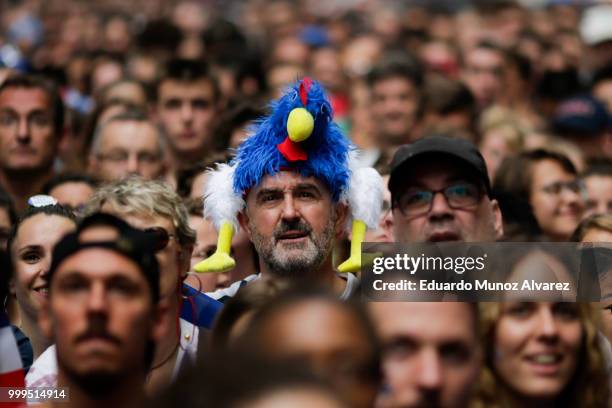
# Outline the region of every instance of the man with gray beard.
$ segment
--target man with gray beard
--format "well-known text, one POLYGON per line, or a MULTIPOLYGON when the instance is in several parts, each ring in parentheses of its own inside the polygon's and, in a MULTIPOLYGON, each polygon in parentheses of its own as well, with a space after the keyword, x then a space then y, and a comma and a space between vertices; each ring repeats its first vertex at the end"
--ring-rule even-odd
POLYGON ((347 206, 341 202, 334 201, 331 192, 324 182, 314 177, 304 177, 295 171, 281 171, 274 175, 266 175, 260 184, 249 191, 245 197, 246 206, 239 216, 240 225, 248 234, 255 247, 260 259, 260 274, 250 276, 227 288, 208 294, 222 302, 235 295, 240 288, 249 282, 260 277, 288 280, 292 282, 305 281, 332 289, 342 299, 347 299, 358 289, 358 279, 351 273, 344 274, 335 272, 332 262, 332 251, 335 239, 341 235, 346 223, 347 206))

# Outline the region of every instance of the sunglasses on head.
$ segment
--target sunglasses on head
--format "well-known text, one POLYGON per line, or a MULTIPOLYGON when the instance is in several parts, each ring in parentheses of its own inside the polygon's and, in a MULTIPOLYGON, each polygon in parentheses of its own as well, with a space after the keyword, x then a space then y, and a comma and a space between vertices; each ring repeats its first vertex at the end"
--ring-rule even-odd
POLYGON ((171 239, 177 237, 174 235, 169 233, 165 228, 161 227, 152 227, 150 228, 146 228, 144 231, 153 235, 155 242, 155 251, 158 252, 166 248, 170 240, 171 239))

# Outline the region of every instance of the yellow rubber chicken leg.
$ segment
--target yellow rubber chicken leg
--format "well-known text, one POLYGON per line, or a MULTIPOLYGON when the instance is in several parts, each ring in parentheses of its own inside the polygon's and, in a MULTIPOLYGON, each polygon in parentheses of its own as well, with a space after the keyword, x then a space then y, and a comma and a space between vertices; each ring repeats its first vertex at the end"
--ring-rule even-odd
POLYGON ((231 244, 234 232, 234 227, 230 222, 224 221, 221 226, 219 233, 217 244, 217 248, 214 254, 194 266, 194 270, 199 273, 206 273, 225 272, 234 268, 236 264, 235 260, 230 256, 231 244))
POLYGON ((361 245, 365 238, 365 234, 367 227, 363 221, 359 220, 354 220, 352 223, 352 235, 350 253, 350 257, 348 259, 338 266, 338 270, 343 273, 348 272, 358 272, 361 267, 361 245))

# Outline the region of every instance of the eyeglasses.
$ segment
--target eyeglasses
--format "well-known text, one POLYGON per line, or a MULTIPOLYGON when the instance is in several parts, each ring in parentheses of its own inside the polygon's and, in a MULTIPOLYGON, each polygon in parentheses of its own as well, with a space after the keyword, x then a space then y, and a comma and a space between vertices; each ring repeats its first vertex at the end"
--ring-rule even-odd
POLYGON ((585 195, 586 190, 583 182, 579 180, 571 180, 573 181, 561 182, 561 181, 550 184, 541 188, 541 191, 551 195, 559 195, 563 190, 567 190, 573 193, 581 195, 585 195))
POLYGON ((435 195, 439 193, 443 194, 450 208, 455 209, 466 209, 475 208, 479 203, 483 193, 482 189, 476 185, 468 183, 458 183, 440 190, 423 190, 409 189, 398 199, 398 207, 401 213, 407 217, 414 217, 430 213, 435 195))
MULTIPOLYGON (((104 161, 108 161, 112 163, 118 164, 125 163, 129 160, 130 153, 125 151, 112 151, 112 152, 104 154, 101 153, 97 155, 98 160, 104 161)), ((138 163, 145 164, 154 164, 160 161, 161 157, 158 153, 154 153, 143 151, 136 153, 136 159, 138 163)))
POLYGON ((155 252, 158 252, 162 250, 167 247, 169 242, 171 238, 176 238, 176 235, 168 233, 166 229, 162 227, 152 227, 144 229, 144 231, 153 235, 155 240, 155 252))

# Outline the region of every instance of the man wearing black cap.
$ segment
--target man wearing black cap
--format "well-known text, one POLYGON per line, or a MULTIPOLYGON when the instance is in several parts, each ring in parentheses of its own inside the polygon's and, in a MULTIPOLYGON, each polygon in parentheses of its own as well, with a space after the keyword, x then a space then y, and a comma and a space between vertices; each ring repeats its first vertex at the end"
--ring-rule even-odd
POLYGON ((502 217, 497 201, 489 197, 491 189, 484 160, 474 145, 469 141, 438 136, 434 136, 418 140, 413 144, 401 146, 392 160, 389 187, 391 193, 394 224, 393 230, 395 241, 400 243, 454 241, 477 242, 490 242, 499 239, 503 234, 502 217))
POLYGON ((165 302, 159 300, 159 268, 155 255, 155 240, 150 234, 134 229, 116 217, 105 214, 95 214, 85 219, 77 231, 64 237, 54 248, 52 262, 48 275, 49 283, 48 303, 40 313, 39 324, 44 333, 55 341, 57 349, 58 373, 58 386, 69 388, 69 407, 132 407, 145 406, 144 383, 153 358, 155 344, 164 334, 164 320, 167 316, 165 302))

